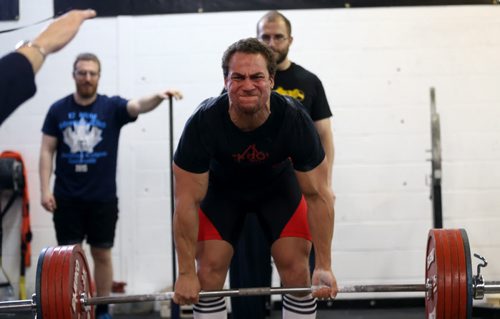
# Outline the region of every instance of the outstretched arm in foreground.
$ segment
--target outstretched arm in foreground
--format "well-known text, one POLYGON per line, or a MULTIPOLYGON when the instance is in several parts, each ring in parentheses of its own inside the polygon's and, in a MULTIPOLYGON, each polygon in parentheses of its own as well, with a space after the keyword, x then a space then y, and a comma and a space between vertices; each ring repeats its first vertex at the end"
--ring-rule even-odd
POLYGON ((16 51, 26 56, 32 65, 35 73, 39 70, 42 65, 46 55, 59 51, 61 49, 72 40, 77 33, 82 23, 86 20, 95 17, 97 13, 93 10, 90 9, 86 10, 73 10, 56 19, 33 40, 31 46, 23 46, 16 51))
POLYGON ((75 10, 68 13, 53 22, 32 41, 25 43, 14 52, 8 54, 0 59, 0 124, 2 124, 7 117, 20 105, 30 98, 36 93, 35 74, 41 67, 47 55, 60 49, 70 41, 75 35, 84 20, 95 16, 95 11, 91 10, 75 10))

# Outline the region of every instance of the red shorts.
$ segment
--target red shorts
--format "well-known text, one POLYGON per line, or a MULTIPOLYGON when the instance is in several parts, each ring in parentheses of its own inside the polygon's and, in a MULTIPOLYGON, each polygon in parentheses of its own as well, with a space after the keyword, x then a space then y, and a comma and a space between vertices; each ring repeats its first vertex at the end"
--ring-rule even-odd
POLYGON ((294 173, 281 179, 279 183, 266 188, 261 188, 257 191, 239 191, 229 187, 218 187, 213 185, 209 186, 206 197, 202 202, 199 214, 199 226, 198 241, 211 240, 225 240, 235 246, 239 238, 247 214, 255 214, 270 245, 277 239, 285 237, 299 237, 311 241, 311 236, 307 216, 307 204, 299 188, 294 173))

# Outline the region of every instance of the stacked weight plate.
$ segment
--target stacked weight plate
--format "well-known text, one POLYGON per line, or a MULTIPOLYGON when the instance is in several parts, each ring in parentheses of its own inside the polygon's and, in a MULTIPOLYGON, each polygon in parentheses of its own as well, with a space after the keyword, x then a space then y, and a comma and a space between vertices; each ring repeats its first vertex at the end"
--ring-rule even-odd
POLYGON ((427 291, 426 296, 426 313, 428 319, 472 319, 472 281, 471 256, 468 238, 464 229, 433 229, 429 231, 427 246, 426 271, 426 282, 430 284, 432 288, 427 291))
POLYGON ((79 246, 59 246, 57 247, 50 247, 42 250, 38 259, 36 280, 37 316, 38 319, 75 319, 79 318, 94 319, 94 313, 93 307, 84 307, 80 301, 81 294, 85 293, 88 297, 92 297, 94 290, 90 275, 88 264, 83 251, 79 246))

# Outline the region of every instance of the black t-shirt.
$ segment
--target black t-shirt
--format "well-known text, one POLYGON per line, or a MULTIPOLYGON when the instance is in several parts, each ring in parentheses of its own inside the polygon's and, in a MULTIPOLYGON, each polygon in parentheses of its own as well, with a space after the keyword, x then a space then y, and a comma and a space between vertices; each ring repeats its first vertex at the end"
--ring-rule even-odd
POLYGON ((273 92, 271 96, 271 114, 264 124, 251 132, 244 132, 234 125, 228 114, 229 103, 227 93, 218 97, 205 100, 187 122, 175 153, 174 160, 177 165, 187 171, 194 173, 202 173, 210 171, 210 183, 221 183, 239 188, 245 188, 262 185, 272 182, 283 170, 292 170, 292 165, 295 170, 302 171, 308 171, 313 169, 323 161, 325 155, 318 135, 311 119, 303 110, 301 105, 296 101, 273 92))
POLYGON ((293 97, 300 101, 304 106, 307 112, 311 117, 313 121, 316 121, 331 117, 332 115, 325 93, 322 83, 317 76, 299 65, 292 63, 289 68, 283 71, 277 71, 275 77, 275 84, 273 90, 281 94, 293 97))
POLYGON ((5 56, 0 59, 0 124, 21 104, 35 94, 36 88, 34 79, 35 77, 32 66, 28 59, 23 55, 17 52, 13 52, 5 56))

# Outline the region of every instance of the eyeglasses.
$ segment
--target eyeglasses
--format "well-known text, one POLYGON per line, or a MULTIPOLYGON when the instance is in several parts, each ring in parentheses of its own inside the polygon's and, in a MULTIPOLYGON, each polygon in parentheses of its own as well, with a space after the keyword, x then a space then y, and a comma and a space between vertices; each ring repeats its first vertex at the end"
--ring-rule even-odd
POLYGON ((270 35, 264 34, 259 36, 259 40, 268 44, 269 43, 271 42, 271 39, 273 39, 275 43, 281 43, 289 39, 289 38, 282 34, 270 35))
POLYGON ((84 78, 88 75, 92 78, 99 76, 99 72, 91 71, 79 70, 77 70, 74 72, 77 77, 84 78))

